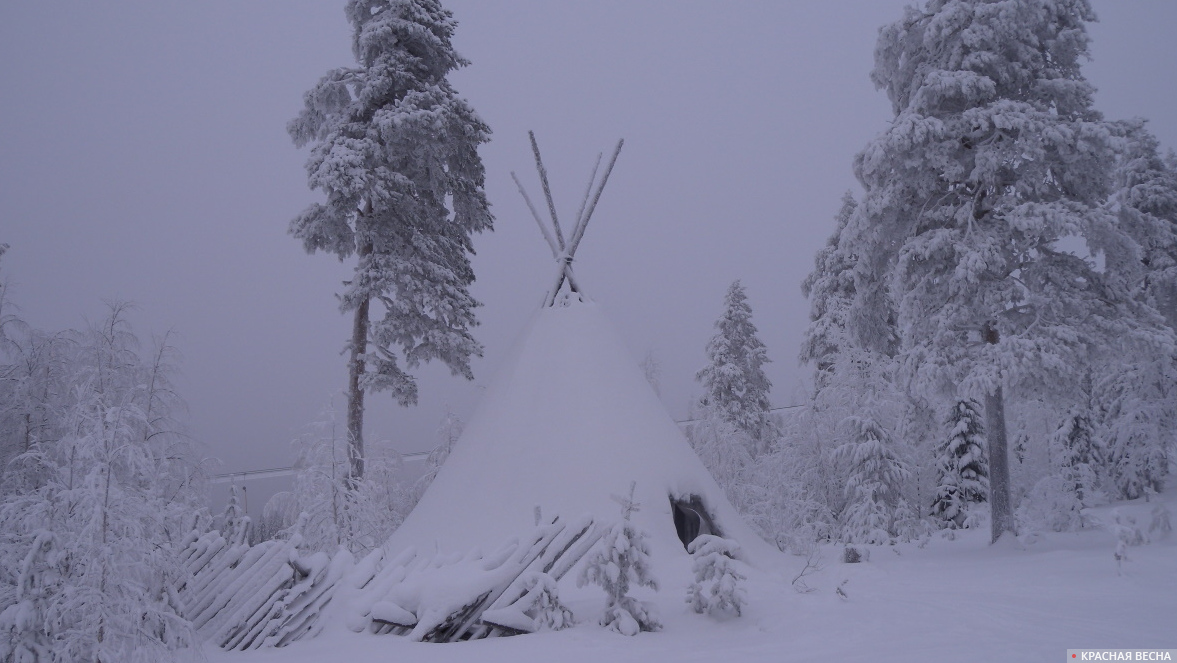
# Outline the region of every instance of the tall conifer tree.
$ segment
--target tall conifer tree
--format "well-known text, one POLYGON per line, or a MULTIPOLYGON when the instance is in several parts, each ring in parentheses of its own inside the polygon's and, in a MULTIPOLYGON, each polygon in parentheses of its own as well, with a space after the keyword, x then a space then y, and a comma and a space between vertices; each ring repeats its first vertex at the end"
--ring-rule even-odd
MULTIPOLYGON (((1128 500, 1140 497, 1148 489, 1160 491, 1168 475, 1169 461, 1177 450, 1177 352, 1136 353, 1131 351, 1107 358, 1096 372, 1094 395, 1099 440, 1105 449, 1111 483, 1104 485, 1128 500)), ((1157 309, 1170 329, 1177 329, 1177 173, 1171 152, 1168 160, 1160 155, 1158 142, 1140 121, 1129 122, 1126 148, 1116 170, 1116 189, 1107 206, 1118 217, 1121 226, 1137 240, 1141 249, 1138 258, 1144 274, 1133 294, 1146 304, 1157 309)))
POLYGON ((848 315, 855 297, 854 276, 856 256, 842 245, 842 238, 857 208, 857 202, 849 191, 843 195, 841 207, 835 218, 836 228, 824 247, 815 255, 814 268, 802 283, 802 292, 810 302, 810 324, 806 330, 800 355, 801 362, 812 364, 815 371, 815 390, 820 390, 828 384, 838 354, 848 349, 852 342, 848 335, 848 315))
POLYGON ((708 365, 697 373, 696 378, 706 389, 701 405, 716 410, 722 418, 735 426, 753 441, 755 448, 751 450, 753 454, 763 451, 773 436, 774 429, 770 416, 771 405, 769 399, 771 384, 762 366, 769 362, 766 347, 757 335, 757 329, 751 319, 752 313, 743 285, 737 280, 731 284, 725 297, 723 314, 715 324, 718 333, 707 343, 708 365))
POLYGON ((291 222, 290 231, 309 252, 326 251, 344 259, 356 256, 355 273, 341 297, 341 310, 355 315, 350 345, 347 422, 354 477, 362 476, 364 392, 389 390, 403 406, 416 403, 417 385, 409 370, 434 359, 444 361, 454 374, 471 379, 470 358, 481 354, 481 346, 471 335, 477 303, 467 291, 474 278, 470 263, 473 234, 491 229, 493 221, 484 191, 484 170, 476 148, 489 140, 490 131, 465 100, 459 98, 445 76, 468 62, 455 52, 451 42, 456 22, 437 0, 349 0, 345 11, 354 29, 353 50, 358 66, 331 70, 305 96, 305 108, 287 127, 296 145, 314 144, 307 166, 309 186, 324 193, 326 202, 313 204, 291 222))
POLYGON ((849 230, 859 259, 856 268, 856 329, 864 343, 883 344, 876 332, 892 313, 898 325, 904 369, 908 382, 984 401, 989 449, 993 540, 1013 529, 1004 410, 1006 390, 1027 386, 1054 388, 1077 384, 1094 351, 1108 343, 1135 343, 1156 351, 1171 341, 1157 326, 1156 311, 1131 297, 1131 285, 1140 279, 1139 247, 1103 204, 1112 187, 1111 168, 1124 127, 1104 120, 1092 107, 1093 89, 1079 69, 1089 50, 1085 24, 1095 18, 1087 0, 930 0, 921 8, 909 7, 902 19, 881 29, 872 80, 889 95, 895 115, 890 128, 857 156, 854 170, 867 191, 849 230))

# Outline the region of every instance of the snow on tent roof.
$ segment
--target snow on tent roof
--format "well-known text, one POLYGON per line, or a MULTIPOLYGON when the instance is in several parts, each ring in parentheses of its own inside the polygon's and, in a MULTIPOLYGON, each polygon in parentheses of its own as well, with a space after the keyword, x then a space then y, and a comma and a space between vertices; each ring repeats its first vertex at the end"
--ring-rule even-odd
POLYGON ((625 495, 634 481, 641 510, 633 515, 634 523, 649 533, 653 558, 686 554, 675 528, 671 499, 698 497, 722 535, 740 542, 745 560, 760 566, 777 554, 742 521, 668 414, 608 322, 599 305, 571 297, 539 310, 532 318, 425 495, 388 542, 390 553, 412 546, 458 553, 478 548, 489 550, 535 526, 535 507, 548 517, 575 518, 587 513, 607 523, 620 519, 620 509, 612 495, 625 495))

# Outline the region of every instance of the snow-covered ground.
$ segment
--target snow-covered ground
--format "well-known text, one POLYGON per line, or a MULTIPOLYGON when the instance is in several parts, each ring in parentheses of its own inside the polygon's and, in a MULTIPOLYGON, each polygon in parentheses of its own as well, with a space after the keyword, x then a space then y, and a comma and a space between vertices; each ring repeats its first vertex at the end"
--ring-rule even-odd
MULTIPOLYGON (((1063 660, 1067 648, 1177 648, 1177 533, 1128 550, 1129 559, 1119 571, 1114 558, 1114 538, 1106 529, 1047 535, 1032 543, 1005 541, 989 547, 985 532, 967 532, 951 541, 935 536, 922 548, 915 544, 871 548, 869 562, 842 564, 839 546, 821 548, 821 569, 803 579, 814 591, 805 595, 794 591, 789 582, 805 563, 800 557, 789 557, 784 570, 772 573, 749 572, 749 603, 742 617, 722 621, 688 612, 684 587, 664 585, 657 595, 641 595, 659 601, 664 630, 630 638, 599 628, 594 621, 604 602, 597 588, 576 589, 569 574, 560 589, 581 623, 565 631, 453 644, 414 643, 398 636, 334 631, 283 648, 231 654, 210 648, 207 659, 215 663, 412 661, 416 662, 481 661, 641 662, 672 661, 1026 661, 1063 660), (840 585, 847 598, 836 595, 840 585)), ((1136 501, 1118 506, 1147 530, 1152 504, 1136 501)), ((1093 511, 1097 518, 1110 521, 1110 506, 1093 511)), ((1165 496, 1170 513, 1177 514, 1177 498, 1165 496)), ((682 577, 688 562, 684 554, 683 567, 665 575, 682 577)))

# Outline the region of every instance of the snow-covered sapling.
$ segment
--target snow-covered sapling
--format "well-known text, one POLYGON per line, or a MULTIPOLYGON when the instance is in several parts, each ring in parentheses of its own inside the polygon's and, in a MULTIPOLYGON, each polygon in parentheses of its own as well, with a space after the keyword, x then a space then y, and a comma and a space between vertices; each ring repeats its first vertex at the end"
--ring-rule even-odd
POLYGON ((931 507, 931 515, 942 522, 944 526, 955 529, 964 527, 968 516, 968 505, 986 501, 989 488, 988 479, 988 465, 984 451, 985 446, 984 429, 979 404, 971 400, 958 400, 953 405, 946 420, 949 436, 937 449, 936 467, 938 482, 931 507))
POLYGON ((898 500, 894 515, 894 521, 893 526, 897 540, 904 542, 923 540, 930 535, 931 529, 927 522, 919 517, 903 497, 898 500))
POLYGON ((1148 542, 1147 538, 1137 525, 1134 517, 1124 514, 1123 515, 1118 508, 1111 511, 1112 522, 1109 528, 1116 540, 1114 551, 1114 556, 1117 566, 1117 573, 1122 572, 1122 564, 1128 560, 1127 551, 1128 546, 1138 546, 1148 542))
POLYGON ((814 574, 822 569, 820 550, 817 545, 812 545, 808 549, 804 566, 798 574, 792 579, 791 583, 795 591, 805 594, 815 592, 816 588, 808 586, 804 579, 807 576, 814 574))
POLYGON ((635 481, 627 498, 616 495, 612 497, 621 504, 624 517, 597 545, 578 578, 578 586, 593 584, 601 586, 607 594, 606 609, 600 620, 601 625, 631 637, 641 631, 655 631, 661 629, 655 604, 640 601, 628 595, 631 584, 658 590, 657 582, 652 574, 646 533, 634 528, 630 516, 641 506, 634 501, 635 481))
POLYGON ((1149 528, 1149 533, 1159 538, 1163 538, 1172 532, 1172 528, 1170 512, 1165 504, 1162 502, 1155 505, 1151 512, 1151 520, 1149 528))
POLYGON ((735 541, 712 535, 700 535, 687 546, 693 561, 694 582, 688 586, 687 602, 695 612, 701 614, 739 616, 747 600, 744 584, 746 577, 735 568, 734 556, 740 548, 735 541))
POLYGON ((1110 529, 1118 541, 1122 541, 1129 546, 1137 546, 1148 543, 1148 538, 1141 530, 1133 516, 1122 513, 1118 508, 1111 510, 1112 524, 1110 529))
POLYGON ((533 618, 537 630, 560 630, 572 626, 576 623, 572 612, 560 602, 556 580, 550 575, 546 573, 538 573, 527 581, 528 596, 531 605, 524 613, 533 618))
POLYGON ((242 505, 242 500, 239 494, 238 486, 232 485, 230 489, 230 495, 229 500, 221 520, 221 528, 222 534, 231 545, 243 545, 248 543, 252 524, 250 518, 242 505))

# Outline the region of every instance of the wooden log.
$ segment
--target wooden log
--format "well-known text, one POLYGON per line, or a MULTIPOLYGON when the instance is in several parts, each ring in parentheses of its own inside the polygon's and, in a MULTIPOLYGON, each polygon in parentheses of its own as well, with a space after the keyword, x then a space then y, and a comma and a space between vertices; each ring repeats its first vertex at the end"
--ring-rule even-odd
POLYGON ((457 641, 465 629, 465 625, 480 614, 485 603, 493 590, 480 594, 477 598, 458 609, 443 621, 428 632, 421 638, 421 642, 452 642, 457 641))

